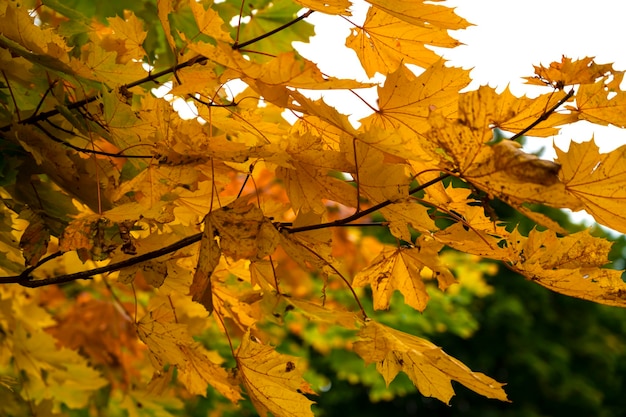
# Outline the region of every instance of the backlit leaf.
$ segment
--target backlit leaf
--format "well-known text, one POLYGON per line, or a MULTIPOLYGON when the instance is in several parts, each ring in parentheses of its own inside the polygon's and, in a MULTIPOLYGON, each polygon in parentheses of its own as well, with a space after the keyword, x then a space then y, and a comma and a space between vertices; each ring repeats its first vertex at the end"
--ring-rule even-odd
POLYGON ((270 346, 253 341, 250 334, 246 333, 242 338, 242 342, 235 355, 238 366, 238 375, 246 389, 254 406, 262 417, 267 417, 269 412, 276 417, 313 417, 310 407, 313 402, 303 395, 314 393, 302 376, 304 369, 302 363, 295 357, 278 353, 275 349, 270 346))
POLYGON ((626 152, 626 147, 623 146, 609 153, 601 153, 593 140, 581 143, 572 142, 567 153, 557 148, 558 161, 561 165, 562 174, 562 180, 566 187, 567 191, 581 200, 586 210, 599 222, 607 226, 626 233, 626 217, 620 205, 626 200, 626 167, 624 163, 624 156, 626 152))
POLYGON ((411 248, 386 249, 375 259, 370 266, 356 275, 353 281, 352 285, 359 287, 369 284, 372 288, 375 310, 388 309, 393 292, 398 289, 404 296, 405 303, 421 312, 425 309, 429 298, 420 272, 425 268, 430 269, 439 281, 440 288, 444 289, 456 281, 448 269, 436 260, 436 254, 443 246, 435 242, 423 239, 420 241, 421 247, 411 248))
POLYGON ((610 243, 604 240, 593 237, 586 231, 559 238, 551 231, 540 232, 533 230, 526 239, 516 232, 511 236, 514 248, 520 254, 517 261, 513 262, 512 267, 531 280, 554 291, 571 296, 613 306, 626 307, 626 285, 621 277, 623 271, 600 268, 608 262, 608 253, 610 249, 610 243))
POLYGON ((388 74, 394 72, 401 64, 414 64, 425 68, 438 61, 440 57, 424 45, 431 45, 441 47, 457 47, 460 43, 449 36, 445 28, 438 28, 417 26, 393 16, 375 7, 369 7, 366 20, 363 25, 355 29, 346 40, 346 46, 353 49, 357 54, 368 76, 373 77, 375 73, 388 74))
POLYGON ((470 389, 489 398, 496 398, 507 402, 507 397, 500 383, 481 373, 472 371, 459 361, 443 352, 440 348, 428 341, 385 326, 369 320, 359 333, 360 340, 354 343, 354 350, 368 363, 376 363, 376 368, 388 385, 400 371, 405 372, 423 395, 436 398, 448 404, 454 393, 451 382, 455 380, 470 389))

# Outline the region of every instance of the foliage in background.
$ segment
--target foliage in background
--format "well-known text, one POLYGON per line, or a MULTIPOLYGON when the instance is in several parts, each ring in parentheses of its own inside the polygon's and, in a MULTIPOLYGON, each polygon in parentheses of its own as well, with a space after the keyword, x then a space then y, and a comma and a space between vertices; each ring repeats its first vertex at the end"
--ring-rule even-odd
MULTIPOLYGON (((477 309, 508 276, 498 264, 558 293, 616 307, 626 306, 626 286, 618 270, 607 268, 612 243, 586 229, 570 233, 561 220, 543 214, 548 208, 587 209, 600 223, 626 232, 623 147, 603 155, 592 141, 558 151, 558 164, 524 152, 518 142, 526 135, 550 137, 562 126, 580 120, 625 127, 623 73, 589 59, 563 61, 539 68, 528 81, 546 90, 536 98, 518 97, 486 87, 461 93, 470 81, 468 70, 448 67, 427 45, 452 48, 458 44, 447 32, 469 26, 453 10, 436 3, 371 0, 365 23, 355 26, 345 44, 357 53, 367 75, 385 75, 383 85, 326 75, 292 48, 293 41, 306 41, 314 31, 304 19, 312 13, 326 13, 350 20, 350 2, 304 0, 199 2, 164 0, 138 2, 44 1, 0 1, 0 188, 0 269, 0 408, 6 415, 170 415, 183 414, 305 416, 332 413, 316 395, 332 386, 330 376, 367 386, 371 400, 391 399, 415 391, 448 404, 454 394, 452 380, 485 397, 508 401, 502 382, 470 369, 427 339, 458 336, 465 339, 500 322, 479 316, 501 308, 512 320, 529 318, 533 309, 510 311, 515 302, 504 301, 493 309, 477 309), (322 100, 308 99, 307 90, 357 92, 374 87, 379 96, 358 128, 322 100), (165 87, 195 110, 196 117, 184 120, 167 99, 155 96, 154 87, 165 87), (529 227, 494 209, 499 202, 541 226, 529 227), (229 81, 241 81, 248 87, 233 97, 229 81)), ((580 350, 538 345, 559 360, 553 370, 532 359, 547 389, 555 372, 580 350)), ((600 395, 581 382, 579 389, 591 403, 600 395)), ((498 375, 498 364, 484 363, 501 380, 515 380, 513 375, 498 375)), ((530 326, 520 326, 520 337, 528 337, 530 326)), ((609 338, 617 353, 621 342, 609 338)), ((471 361, 462 349, 455 356, 471 361)), ((342 390, 330 389, 329 401, 342 390)))

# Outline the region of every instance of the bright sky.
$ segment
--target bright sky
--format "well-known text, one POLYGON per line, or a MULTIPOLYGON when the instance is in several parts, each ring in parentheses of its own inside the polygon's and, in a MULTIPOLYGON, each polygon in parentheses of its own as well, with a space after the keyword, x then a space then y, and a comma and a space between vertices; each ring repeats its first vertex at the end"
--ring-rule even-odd
MULTIPOLYGON (((613 63, 616 70, 626 70, 626 22, 626 2, 618 0, 492 0, 448 0, 445 4, 456 8, 456 13, 476 25, 465 30, 452 32, 453 36, 465 45, 449 50, 444 50, 443 55, 452 65, 472 69, 473 88, 487 84, 500 90, 508 86, 515 95, 533 95, 533 87, 525 85, 521 77, 534 75, 533 65, 544 64, 561 60, 562 55, 572 58, 594 57, 597 63, 613 63)), ((353 26, 343 18, 315 13, 307 19, 319 28, 309 44, 296 44, 303 56, 317 63, 321 70, 330 75, 366 80, 366 76, 354 52, 344 47, 342 42, 353 26)), ((566 149, 570 141, 583 142, 594 137, 602 152, 607 152, 626 143, 626 129, 597 126, 584 121, 566 127, 554 138, 530 140, 526 147, 529 152, 543 148, 542 157, 548 159, 556 156, 552 148, 552 139, 559 148, 566 149)), ((337 92, 323 92, 324 99, 344 113, 352 115, 351 120, 356 121, 372 111, 353 95, 337 92)), ((361 0, 354 0, 354 16, 349 19, 358 25, 364 21, 366 10, 361 0)), ((361 94, 371 103, 376 104, 374 91, 361 94)), ((588 215, 581 213, 574 217, 580 221, 591 221, 588 215)))
MULTIPOLYGON (((524 84, 521 77, 534 75, 533 65, 543 64, 547 66, 551 61, 560 61, 563 54, 571 58, 596 57, 597 63, 615 63, 614 68, 621 70, 626 69, 626 25, 624 21, 626 4, 618 0, 528 0, 447 0, 447 4, 456 8, 456 13, 476 25, 465 30, 452 32, 453 36, 466 45, 448 50, 440 49, 452 65, 472 69, 473 87, 486 84, 501 89, 509 85, 514 95, 533 94, 533 88, 524 84)), ((304 56, 318 64, 323 72, 340 77, 367 79, 354 52, 346 48, 338 39, 344 40, 353 25, 340 17, 314 14, 308 20, 319 28, 309 44, 298 43, 297 47, 304 56)), ((602 151, 606 152, 626 143, 626 131, 612 127, 600 127, 583 122, 563 129, 554 140, 558 147, 565 148, 571 139, 579 142, 589 140, 594 136, 602 151)), ((326 101, 345 113, 352 114, 354 122, 371 111, 356 98, 339 92, 325 92, 323 95, 326 101)), ((354 16, 348 19, 358 24, 363 22, 366 10, 361 0, 354 0, 354 16)), ((375 94, 364 93, 370 103, 375 103, 375 94)), ((556 156, 549 148, 544 157, 556 156)), ((549 145, 544 139, 535 146, 549 145)))
MULTIPOLYGON (((626 70, 626 22, 626 2, 618 0, 465 0, 447 0, 445 4, 456 8, 456 13, 475 25, 465 30, 451 32, 453 36, 465 45, 452 49, 440 49, 441 53, 454 66, 471 69, 472 88, 487 84, 500 90, 508 86, 515 95, 537 95, 536 87, 525 85, 522 77, 535 75, 533 65, 548 65, 554 61, 560 61, 563 54, 572 59, 594 57, 598 64, 613 63, 616 70, 626 70)), ((303 56, 318 64, 322 72, 340 78, 355 78, 366 82, 367 77, 355 53, 343 45, 353 26, 350 21, 360 25, 364 20, 367 9, 364 0, 353 0, 353 16, 348 19, 314 12, 307 20, 316 26, 316 35, 307 43, 296 42, 295 46, 303 56)), ((626 143, 626 129, 598 126, 585 122, 579 122, 570 126, 564 126, 556 137, 530 139, 525 147, 528 152, 535 152, 543 148, 542 157, 548 159, 556 157, 552 144, 566 150, 570 141, 583 142, 594 138, 602 152, 608 152, 626 143)), ((325 101, 350 117, 355 122, 371 113, 371 109, 351 93, 343 91, 326 91, 322 93, 311 92, 311 97, 323 96, 325 101)), ((173 104, 183 117, 194 117, 193 105, 180 99, 173 104)), ((375 89, 359 90, 360 96, 376 107, 375 89)), ((582 213, 575 217, 580 220, 591 221, 588 215, 582 213)), ((243 87, 234 82, 229 88, 234 92, 243 87)), ((169 88, 163 87, 159 93, 166 94, 169 88)), ((382 82, 385 78, 381 77, 376 82, 382 82)))

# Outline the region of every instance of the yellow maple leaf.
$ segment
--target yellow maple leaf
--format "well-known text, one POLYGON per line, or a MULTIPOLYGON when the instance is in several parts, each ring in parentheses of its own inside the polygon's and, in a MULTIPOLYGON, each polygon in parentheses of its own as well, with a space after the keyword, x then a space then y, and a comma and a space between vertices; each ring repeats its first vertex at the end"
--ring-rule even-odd
POLYGON ((408 227, 409 226, 418 231, 424 233, 428 233, 437 229, 433 220, 429 215, 427 207, 421 204, 416 203, 412 198, 405 199, 394 201, 394 203, 380 210, 381 214, 384 216, 390 231, 394 236, 407 242, 412 242, 411 232, 408 227))
POLYGON ((214 226, 211 215, 207 215, 205 219, 203 233, 201 239, 197 265, 189 291, 193 301, 197 301, 204 306, 210 315, 213 311, 213 305, 212 282, 211 277, 220 260, 222 252, 217 240, 216 229, 214 226))
POLYGON ((18 326, 15 330, 12 351, 14 364, 16 368, 27 375, 24 388, 28 393, 29 398, 37 403, 45 399, 55 399, 54 410, 60 411, 60 403, 66 404, 70 408, 79 408, 86 407, 93 392, 108 384, 97 371, 87 365, 87 361, 76 352, 65 348, 57 348, 55 339, 50 335, 39 328, 32 333, 27 333, 24 327, 18 326))
POLYGON ((348 10, 351 5, 351 2, 347 0, 326 0, 322 2, 315 0, 293 0, 297 3, 312 10, 319 11, 323 13, 334 15, 339 15, 350 16, 351 14, 349 10, 348 10))
POLYGON ((429 119, 433 128, 429 133, 433 155, 440 155, 440 167, 449 172, 459 172, 460 176, 491 195, 502 199, 508 203, 516 206, 526 202, 531 202, 550 205, 554 207, 567 207, 576 211, 582 207, 580 201, 566 190, 564 184, 558 179, 559 165, 552 162, 543 160, 520 149, 518 144, 512 141, 503 141, 493 146, 486 145, 490 131, 483 129, 474 129, 458 121, 450 121, 435 113, 429 119))
POLYGON ((248 331, 243 337, 241 344, 234 355, 238 366, 238 374, 254 406, 262 417, 266 417, 270 411, 274 417, 314 417, 309 406, 314 403, 302 394, 314 394, 309 385, 302 377, 304 369, 300 360, 295 357, 278 353, 273 347, 253 341, 248 331))
MULTIPOLYGON (((461 94, 459 100, 459 117, 472 127, 488 131, 492 128, 497 127, 505 131, 517 133, 523 130, 536 121, 549 109, 555 105, 567 95, 561 91, 543 94, 535 98, 521 97, 515 97, 507 87, 502 93, 496 93, 495 89, 487 86, 482 86, 477 90, 461 94)), ((569 113, 554 113, 533 128, 529 135, 543 137, 555 135, 559 130, 554 127, 577 121, 576 115, 569 113)))
POLYGON ((244 259, 261 259, 274 252, 279 240, 279 233, 259 208, 248 203, 247 199, 239 199, 228 205, 207 215, 201 242, 198 264, 190 290, 193 300, 199 302, 206 307, 209 314, 213 309, 211 276, 218 264, 221 256, 223 254, 235 260, 244 259))
POLYGON ((369 77, 373 77, 378 72, 385 75, 394 72, 402 64, 414 64, 424 68, 438 61, 441 57, 424 46, 427 45, 451 48, 460 45, 458 41, 449 36, 446 28, 416 26, 391 15, 375 7, 371 7, 368 11, 366 19, 362 26, 357 27, 346 40, 346 46, 354 50, 369 77))
POLYGON ((347 206, 354 205, 357 200, 356 189, 346 182, 334 177, 329 176, 327 170, 321 170, 316 166, 298 162, 293 162, 294 169, 279 167, 276 171, 276 176, 284 181, 286 190, 294 210, 299 211, 322 213, 327 209, 324 200, 332 200, 347 206))
MULTIPOLYGON (((453 117, 457 114, 459 91, 468 85, 470 80, 468 71, 457 68, 446 67, 442 59, 428 68, 419 76, 415 76, 409 69, 402 65, 394 72, 388 75, 384 85, 378 88, 378 100, 379 110, 361 121, 366 129, 374 125, 384 130, 391 129, 399 129, 399 134, 413 136, 418 135, 413 146, 423 146, 421 138, 430 128, 428 117, 433 111, 437 111, 445 117, 453 117)), ((417 154, 424 154, 422 150, 417 154)))
POLYGON ((576 60, 563 56, 560 62, 552 62, 547 68, 542 65, 534 66, 536 76, 532 77, 525 77, 528 84, 537 85, 544 85, 548 84, 561 89, 565 86, 583 84, 593 84, 601 77, 612 71, 612 64, 598 64, 593 61, 594 57, 587 57, 582 59, 576 60))
POLYGON ((543 232, 532 230, 527 238, 520 235, 516 230, 511 235, 509 242, 518 256, 512 263, 512 268, 533 281, 556 292, 570 296, 614 306, 626 307, 626 285, 621 277, 623 271, 599 268, 608 262, 608 253, 610 249, 611 243, 605 240, 591 236, 588 231, 579 232, 571 235, 558 238, 554 232, 548 230, 543 232))
POLYGON ((336 324, 348 329, 355 329, 357 324, 361 319, 353 312, 347 311, 338 305, 331 308, 304 300, 302 300, 290 297, 284 297, 285 301, 290 305, 296 308, 298 312, 304 315, 307 319, 327 323, 336 324))
POLYGON ((34 18, 27 9, 16 3, 4 3, 0 11, 0 27, 2 27, 2 36, 0 40, 1 45, 15 54, 23 57, 31 62, 59 72, 65 74, 75 74, 68 53, 72 48, 66 44, 66 40, 53 29, 34 24, 34 18))
POLYGON ((163 32, 170 47, 172 51, 176 51, 176 43, 172 35, 171 27, 169 19, 170 14, 174 13, 174 0, 157 0, 157 12, 159 20, 163 28, 163 32))
POLYGON ((224 254, 236 260, 241 259, 261 259, 273 253, 278 242, 278 232, 274 227, 269 219, 265 217, 261 209, 254 205, 249 203, 247 199, 239 199, 217 211, 211 212, 209 216, 219 238, 219 245, 224 254))
POLYGON ((383 377, 388 385, 400 371, 405 372, 422 394, 429 397, 434 397, 448 404, 454 392, 450 381, 454 380, 483 396, 508 402, 506 394, 502 388, 502 384, 481 373, 471 371, 468 367, 446 353, 437 346, 426 340, 385 326, 373 321, 368 321, 358 334, 360 340, 354 343, 354 350, 368 363, 376 362, 376 368, 383 377))
POLYGON ((185 298, 177 297, 175 310, 171 298, 163 297, 157 297, 151 301, 148 312, 137 324, 137 331, 140 338, 148 346, 151 361, 156 369, 163 369, 165 365, 177 366, 180 380, 192 394, 205 395, 207 385, 211 385, 223 395, 233 401, 238 401, 241 397, 238 387, 230 379, 225 369, 220 366, 221 358, 214 352, 207 351, 200 343, 194 341, 188 330, 188 325, 179 322, 186 310, 193 309, 193 303, 189 306, 181 305, 185 298))
POLYGON ((577 197, 584 204, 584 208, 600 223, 626 234, 626 214, 621 206, 626 199, 626 165, 624 161, 626 153, 626 145, 607 153, 600 153, 598 148, 593 139, 591 141, 580 143, 571 142, 568 152, 556 148, 558 161, 561 165, 561 178, 568 192, 577 197))
POLYGON ((359 192, 364 196, 372 203, 379 203, 386 200, 394 200, 408 197, 409 184, 410 180, 408 174, 408 166, 402 163, 394 163, 403 161, 393 160, 396 158, 389 158, 382 152, 372 147, 361 142, 357 142, 355 147, 356 155, 355 159, 358 167, 358 172, 359 192), (384 172, 384 176, 380 174, 384 172))
POLYGON ((220 41, 227 42, 232 42, 232 39, 227 31, 223 29, 225 23, 216 11, 211 8, 205 9, 201 3, 194 1, 190 1, 188 2, 198 27, 202 33, 220 41))
POLYGON ((456 14, 453 8, 421 0, 408 2, 403 0, 369 0, 369 4, 409 23, 419 26, 441 28, 454 30, 457 29, 463 29, 471 25, 466 20, 456 14))
POLYGON ((123 19, 119 16, 108 18, 109 26, 111 33, 109 34, 113 44, 117 46, 117 63, 127 64, 132 59, 141 61, 146 54, 143 48, 143 43, 147 35, 147 31, 144 31, 142 23, 132 12, 128 12, 123 19))
MULTIPOLYGON (((614 125, 622 128, 626 127, 626 91, 622 91, 615 87, 614 82, 609 85, 601 81, 591 84, 584 84, 579 87, 575 97, 577 105, 568 107, 580 120, 584 120, 601 125, 614 125)), ((624 77, 622 73, 619 78, 624 77)), ((609 79, 606 76, 604 80, 609 79)))
POLYGON ((418 240, 419 247, 409 248, 385 249, 377 258, 373 260, 371 265, 358 273, 354 278, 352 285, 356 287, 362 287, 369 284, 372 289, 375 310, 388 309, 393 292, 397 290, 403 294, 405 303, 422 312, 426 307, 429 297, 420 272, 426 268, 430 269, 439 282, 439 288, 444 289, 456 282, 450 271, 440 263, 437 254, 443 245, 435 241, 422 238, 418 240))

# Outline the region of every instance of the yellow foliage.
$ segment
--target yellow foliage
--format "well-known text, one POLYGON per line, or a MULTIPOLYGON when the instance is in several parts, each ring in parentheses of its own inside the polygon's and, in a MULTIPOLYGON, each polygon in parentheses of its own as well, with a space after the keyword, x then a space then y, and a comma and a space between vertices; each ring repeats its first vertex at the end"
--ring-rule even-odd
POLYGON ((291 0, 233 7, 234 2, 156 1, 155 22, 145 21, 143 12, 107 16, 84 0, 73 9, 53 0, 30 12, 19 2, 0 1, 0 134, 2 153, 0 170, 0 383, 39 416, 71 409, 92 410, 107 400, 112 414, 142 415, 142 406, 159 416, 184 406, 176 397, 206 395, 210 386, 235 405, 246 393, 261 415, 312 417, 309 383, 304 380, 305 361, 274 350, 290 331, 302 337, 310 324, 329 339, 312 344, 321 349, 352 348, 390 383, 402 370, 423 394, 450 403, 453 379, 483 396, 507 401, 502 384, 465 366, 428 341, 368 319, 368 303, 376 310, 392 309, 392 293, 399 290, 406 304, 421 313, 438 285, 440 297, 459 295, 462 287, 481 297, 493 291, 483 280, 499 263, 556 292, 612 306, 626 307, 626 287, 619 272, 608 268, 610 243, 585 232, 570 234, 548 216, 532 210, 531 204, 588 211, 602 224, 626 233, 626 146, 601 154, 593 140, 557 151, 558 161, 548 161, 525 151, 516 140, 523 135, 549 138, 564 125, 580 120, 626 127, 626 93, 619 88, 625 73, 587 58, 538 66, 528 82, 547 88, 534 99, 484 86, 469 92, 470 71, 449 66, 431 47, 453 48, 459 44, 450 32, 470 25, 452 9, 433 1, 372 0, 363 25, 353 27, 344 44, 355 52, 367 75, 382 74, 382 85, 334 77, 300 55, 291 45, 313 34, 305 20, 313 11, 348 20, 350 0, 291 0), (309 92, 339 90, 351 95, 375 85, 376 102, 363 101, 374 112, 354 126, 348 116, 309 92), (525 235, 492 210, 491 199, 500 200, 546 228, 525 235), (172 101, 192 110, 183 119, 172 101), (494 129, 513 134, 512 140, 499 137, 494 129), (246 85, 236 93, 233 82, 246 85))

